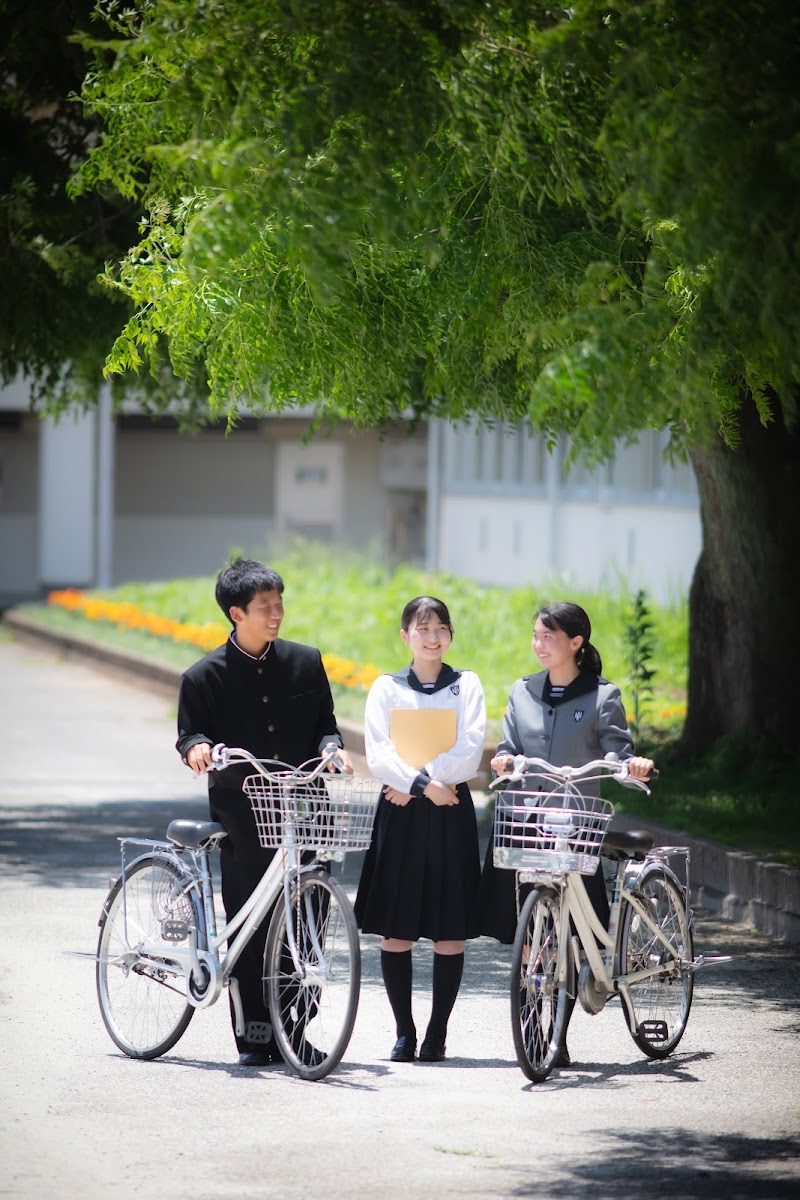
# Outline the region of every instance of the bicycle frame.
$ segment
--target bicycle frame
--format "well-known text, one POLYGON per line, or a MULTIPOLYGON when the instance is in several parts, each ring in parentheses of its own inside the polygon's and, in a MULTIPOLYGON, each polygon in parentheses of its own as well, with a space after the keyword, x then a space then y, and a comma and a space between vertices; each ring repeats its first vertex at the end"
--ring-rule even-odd
MULTIPOLYGON (((626 860, 619 861, 611 906, 608 930, 604 927, 596 915, 581 875, 571 871, 559 880, 550 877, 547 882, 561 883, 561 944, 570 946, 572 959, 578 972, 583 959, 587 960, 596 985, 609 996, 618 994, 626 1007, 631 1029, 635 1032, 638 1024, 628 990, 651 977, 674 974, 681 969, 693 969, 697 964, 681 959, 676 950, 632 888, 647 863, 656 862, 674 878, 677 886, 681 886, 666 862, 667 853, 649 854, 633 875, 629 864, 626 860), (672 961, 627 974, 619 960, 620 914, 623 902, 628 903, 649 931, 669 955, 672 961), (574 925, 575 933, 570 933, 570 922, 574 925)), ((559 965, 559 984, 566 987, 569 965, 568 956, 559 965)), ((668 853, 686 853, 688 874, 688 849, 674 846, 668 853)), ((687 921, 691 922, 691 913, 687 905, 687 921)))
MULTIPOLYGON (((223 928, 217 931, 209 856, 211 846, 183 847, 167 842, 128 838, 121 838, 123 892, 126 935, 127 926, 125 846, 140 846, 166 858, 178 868, 185 879, 184 893, 195 892, 204 915, 204 929, 188 928, 189 947, 169 946, 169 957, 165 960, 165 943, 143 940, 130 945, 130 965, 149 959, 162 971, 184 978, 188 1002, 197 1008, 205 1008, 215 1003, 225 985, 229 986, 234 1009, 237 1035, 243 1036, 245 1025, 237 979, 231 973, 250 939, 282 892, 287 913, 290 909, 292 887, 302 875, 318 867, 322 861, 317 855, 307 864, 302 864, 302 851, 294 844, 290 823, 286 830, 284 845, 277 849, 263 876, 241 908, 223 928), (236 939, 220 958, 220 951, 238 932, 236 939)), ((307 976, 298 951, 293 923, 286 920, 287 944, 295 970, 303 977, 307 976)), ((314 935, 314 948, 319 962, 323 960, 321 947, 314 935)), ((129 871, 140 856, 126 867, 129 871)))

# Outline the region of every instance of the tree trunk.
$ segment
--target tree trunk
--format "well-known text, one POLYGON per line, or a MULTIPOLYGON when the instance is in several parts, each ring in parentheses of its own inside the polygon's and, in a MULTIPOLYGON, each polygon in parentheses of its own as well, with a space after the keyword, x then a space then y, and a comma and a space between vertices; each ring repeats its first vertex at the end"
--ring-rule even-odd
POLYGON ((788 429, 780 412, 768 427, 762 426, 749 397, 742 411, 741 444, 733 451, 717 438, 711 446, 694 449, 692 456, 699 487, 703 545, 690 590, 688 708, 681 746, 689 755, 704 751, 721 736, 741 734, 768 739, 785 750, 796 750, 798 739, 798 670, 800 638, 798 571, 800 549, 800 432, 788 429))

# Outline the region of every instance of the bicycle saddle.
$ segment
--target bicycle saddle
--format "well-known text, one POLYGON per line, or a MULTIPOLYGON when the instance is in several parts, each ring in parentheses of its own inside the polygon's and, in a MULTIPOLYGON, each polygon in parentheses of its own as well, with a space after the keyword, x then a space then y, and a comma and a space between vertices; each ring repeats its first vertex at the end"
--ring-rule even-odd
POLYGON ((167 829, 167 838, 177 845, 185 847, 198 846, 215 836, 226 835, 226 831, 222 825, 216 822, 185 819, 176 819, 171 822, 167 829))
POLYGON ((612 830, 606 833, 602 846, 602 854, 609 858, 620 857, 629 857, 642 861, 654 844, 654 837, 651 832, 643 830, 632 830, 628 831, 612 830))

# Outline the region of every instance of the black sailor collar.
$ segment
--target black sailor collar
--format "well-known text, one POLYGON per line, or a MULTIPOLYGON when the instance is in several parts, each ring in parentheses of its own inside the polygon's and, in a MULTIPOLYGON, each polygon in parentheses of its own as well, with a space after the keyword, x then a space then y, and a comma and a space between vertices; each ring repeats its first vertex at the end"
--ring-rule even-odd
POLYGON ((453 669, 448 664, 443 663, 438 676, 432 688, 423 687, 410 665, 390 675, 397 683, 412 690, 426 694, 432 694, 456 682, 460 677, 461 671, 453 669))
POLYGON ((593 672, 584 669, 565 689, 559 697, 552 697, 550 691, 549 672, 540 672, 533 676, 523 677, 529 691, 540 703, 556 706, 570 701, 580 696, 597 690, 600 683, 605 681, 593 672))

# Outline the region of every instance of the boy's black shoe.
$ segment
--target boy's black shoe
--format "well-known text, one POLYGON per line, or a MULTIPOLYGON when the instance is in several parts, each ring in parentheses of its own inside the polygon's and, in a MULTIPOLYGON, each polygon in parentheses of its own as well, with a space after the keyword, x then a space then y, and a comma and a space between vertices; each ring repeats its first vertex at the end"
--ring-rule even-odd
POLYGON ((270 1054, 264 1050, 253 1050, 251 1051, 243 1051, 239 1053, 238 1065, 242 1067, 251 1067, 255 1068, 269 1066, 273 1060, 270 1054))

